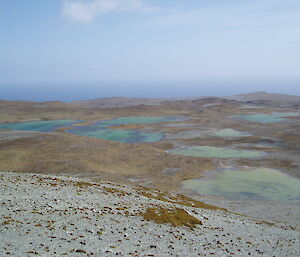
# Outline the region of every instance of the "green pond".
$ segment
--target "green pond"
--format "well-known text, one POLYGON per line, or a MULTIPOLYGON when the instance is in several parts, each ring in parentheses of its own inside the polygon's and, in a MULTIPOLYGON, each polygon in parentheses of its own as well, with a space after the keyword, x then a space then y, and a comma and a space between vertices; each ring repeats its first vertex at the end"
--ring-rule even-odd
POLYGON ((212 132, 211 134, 215 136, 222 137, 244 137, 251 136, 251 134, 249 133, 237 131, 233 129, 229 128, 227 129, 223 129, 212 132))
POLYGON ((78 123, 82 121, 74 120, 46 120, 44 121, 30 121, 26 122, 10 123, 0 124, 0 129, 22 130, 23 130, 44 132, 47 132, 55 130, 61 127, 69 126, 78 123))
POLYGON ((79 135, 84 136, 102 139, 120 142, 128 143, 149 142, 156 142, 162 140, 164 137, 164 135, 159 133, 153 133, 134 130, 118 130, 102 129, 90 130, 86 131, 78 129, 73 129, 75 130, 69 130, 68 132, 79 135))
POLYGON ((187 156, 200 157, 222 158, 256 158, 264 156, 266 153, 261 151, 243 150, 239 150, 227 148, 218 147, 206 146, 191 146, 193 147, 189 147, 181 149, 175 149, 168 151, 170 154, 187 156))
POLYGON ((280 122, 286 120, 285 117, 293 117, 300 116, 300 114, 296 113, 275 113, 271 114, 260 114, 246 115, 242 115, 230 116, 233 118, 243 119, 244 120, 253 122, 266 123, 273 123, 280 122))
POLYGON ((165 122, 168 122, 181 121, 185 119, 181 117, 170 117, 152 116, 137 116, 133 117, 123 117, 110 120, 101 121, 96 124, 109 125, 116 125, 135 124, 149 124, 165 122))
POLYGON ((242 200, 249 199, 260 199, 280 201, 300 201, 300 180, 289 176, 275 169, 262 168, 245 171, 233 170, 226 170, 216 173, 207 179, 199 179, 187 180, 182 183, 184 188, 192 190, 200 194, 214 196, 221 196, 228 199, 242 200))
POLYGON ((79 135, 84 136, 97 138, 102 139, 115 141, 128 143, 151 142, 156 142, 161 140, 165 137, 164 134, 137 130, 130 130, 112 129, 108 128, 116 125, 135 124, 149 124, 165 122, 170 122, 181 121, 185 119, 181 117, 154 117, 138 116, 136 117, 125 117, 102 121, 96 122, 94 124, 83 126, 77 127, 68 131, 68 132, 79 135))
POLYGON ((218 130, 214 129, 209 131, 197 130, 195 130, 183 131, 176 134, 170 134, 169 133, 168 138, 172 139, 176 138, 181 139, 190 139, 200 137, 205 137, 210 136, 234 138, 251 136, 251 134, 249 133, 238 131, 234 130, 234 129, 229 128, 227 129, 222 129, 218 130))

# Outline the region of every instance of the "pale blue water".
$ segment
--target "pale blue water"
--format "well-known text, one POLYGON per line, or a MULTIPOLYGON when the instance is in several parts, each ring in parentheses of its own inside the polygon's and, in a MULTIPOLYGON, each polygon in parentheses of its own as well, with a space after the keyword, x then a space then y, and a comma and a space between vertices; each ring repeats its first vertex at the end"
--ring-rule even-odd
POLYGON ((100 129, 96 129, 94 130, 86 128, 81 130, 81 126, 77 128, 72 130, 69 130, 68 132, 79 135, 84 136, 102 139, 120 142, 126 143, 155 142, 162 140, 164 137, 164 135, 160 133, 155 133, 147 132, 136 130, 126 130, 100 129))
POLYGON ((185 181, 182 183, 184 188, 192 190, 203 195, 220 196, 230 199, 235 199, 239 200, 246 199, 263 199, 279 201, 300 201, 300 180, 289 176, 275 169, 261 168, 246 171, 238 170, 226 170, 217 172, 208 179, 194 179, 185 181))
POLYGON ((199 157, 220 158, 257 158, 266 155, 266 153, 261 151, 246 150, 240 149, 235 149, 219 147, 205 146, 192 146, 187 148, 179 149, 175 149, 168 151, 170 154, 188 156, 199 157))
POLYGON ((223 129, 215 131, 212 131, 211 134, 215 136, 222 137, 244 137, 251 136, 251 134, 246 132, 237 131, 233 129, 229 128, 227 129, 223 129))
POLYGON ((24 130, 32 131, 47 132, 55 130, 61 127, 63 127, 73 125, 77 123, 79 123, 82 121, 74 120, 48 120, 46 121, 30 121, 26 122, 10 123, 0 124, 0 129, 24 130))
MULTIPOLYGON (((164 134, 158 133, 141 131, 137 130, 121 130, 107 129, 110 127, 115 125, 132 124, 146 124, 166 122, 172 122, 181 121, 185 119, 181 117, 156 117, 138 116, 136 117, 126 117, 96 122, 94 124, 82 126, 75 127, 72 129, 68 130, 68 132, 79 135, 84 136, 98 138, 115 141, 122 142, 130 143, 145 142, 156 142, 161 140, 165 137, 164 134)), ((32 121, 26 122, 12 123, 0 124, 0 129, 27 130, 45 132, 53 131, 61 127, 70 126, 83 121, 73 120, 48 120, 46 121, 32 121)))
POLYGON ((149 124, 167 122, 171 122, 182 121, 186 118, 178 117, 171 117, 151 116, 136 116, 134 117, 123 117, 110 120, 108 120, 97 122, 97 124, 108 125, 117 125, 136 124, 149 124))
POLYGON ((242 115, 230 116, 233 118, 243 119, 244 120, 253 122, 266 123, 274 123, 284 121, 287 119, 283 117, 291 117, 300 116, 300 114, 296 113, 275 113, 271 114, 260 114, 246 115, 242 115))
POLYGON ((135 124, 149 124, 165 122, 172 122, 181 121, 185 119, 181 117, 162 117, 140 116, 135 117, 125 117, 102 121, 97 122, 91 125, 81 126, 68 131, 68 132, 79 135, 84 136, 120 142, 131 143, 154 142, 161 141, 165 136, 161 133, 148 132, 137 130, 130 130, 110 129, 108 128, 116 125, 135 124))
POLYGON ((186 80, 175 81, 149 80, 151 81, 139 80, 106 81, 88 82, 63 82, 27 83, 23 81, 18 83, 0 82, 1 94, 1 99, 14 100, 51 101, 55 100, 68 101, 91 99, 102 97, 111 97, 115 96, 124 97, 135 97, 158 98, 207 96, 224 96, 240 94, 264 90, 272 92, 296 95, 300 95, 300 87, 299 79, 269 80, 242 80, 226 79, 222 79, 186 80))

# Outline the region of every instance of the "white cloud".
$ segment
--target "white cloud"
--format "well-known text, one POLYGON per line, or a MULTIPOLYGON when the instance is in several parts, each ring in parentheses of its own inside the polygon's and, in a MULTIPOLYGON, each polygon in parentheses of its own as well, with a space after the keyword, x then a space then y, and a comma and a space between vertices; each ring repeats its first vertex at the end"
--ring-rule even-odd
POLYGON ((111 12, 139 11, 150 11, 156 8, 149 6, 144 3, 144 0, 105 0, 79 1, 75 1, 65 0, 62 13, 63 17, 67 18, 73 21, 84 23, 90 22, 94 19, 99 15, 111 12))

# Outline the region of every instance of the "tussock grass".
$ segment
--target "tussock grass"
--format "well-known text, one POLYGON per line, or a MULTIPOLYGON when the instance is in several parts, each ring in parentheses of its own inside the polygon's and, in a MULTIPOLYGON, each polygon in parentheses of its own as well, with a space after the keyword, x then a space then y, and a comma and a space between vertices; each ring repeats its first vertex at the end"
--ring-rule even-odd
POLYGON ((149 221, 153 221, 159 224, 170 224, 173 226, 184 226, 188 227, 192 229, 196 227, 196 225, 202 225, 202 222, 193 216, 187 213, 184 209, 178 208, 174 208, 170 209, 161 207, 154 208, 156 207, 150 207, 152 208, 148 208, 146 212, 139 213, 144 219, 149 221))
POLYGON ((80 181, 73 184, 73 186, 76 186, 82 188, 93 186, 97 185, 95 184, 90 183, 88 182, 80 181))
POLYGON ((104 187, 103 189, 107 192, 109 193, 116 194, 120 196, 124 196, 129 195, 128 193, 124 191, 119 189, 113 188, 104 187))

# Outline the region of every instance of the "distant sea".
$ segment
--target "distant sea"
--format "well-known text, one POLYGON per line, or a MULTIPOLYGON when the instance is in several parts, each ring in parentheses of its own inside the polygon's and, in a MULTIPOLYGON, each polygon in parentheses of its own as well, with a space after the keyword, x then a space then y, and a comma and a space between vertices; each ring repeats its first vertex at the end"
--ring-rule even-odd
POLYGON ((6 83, 0 82, 0 99, 5 100, 22 100, 42 102, 43 101, 66 101, 83 100, 104 97, 133 97, 156 98, 186 97, 205 96, 227 96, 231 95, 249 93, 257 91, 266 91, 270 93, 278 93, 300 95, 300 78, 299 80, 289 81, 280 80, 278 81, 236 81, 232 82, 227 80, 221 81, 193 81, 159 82, 155 81, 139 82, 63 82, 19 83, 6 83))

